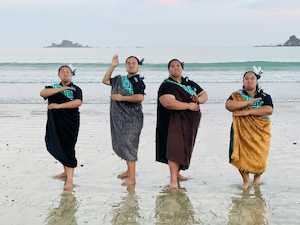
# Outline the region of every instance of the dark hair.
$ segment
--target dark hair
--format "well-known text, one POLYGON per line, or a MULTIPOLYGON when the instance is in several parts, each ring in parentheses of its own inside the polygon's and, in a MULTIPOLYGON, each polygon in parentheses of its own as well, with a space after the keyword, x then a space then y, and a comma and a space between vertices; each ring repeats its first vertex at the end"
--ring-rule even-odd
POLYGON ((253 73, 256 77, 258 81, 261 77, 261 75, 256 73, 253 71, 246 71, 243 76, 244 79, 245 77, 248 73, 253 73))
POLYGON ((127 61, 131 58, 135 58, 138 64, 139 65, 143 65, 144 59, 143 57, 141 60, 135 56, 130 56, 126 58, 125 63, 127 63, 127 61))
POLYGON ((58 74, 63 68, 68 68, 71 72, 71 73, 74 77, 75 75, 76 68, 74 71, 70 66, 66 64, 61 66, 60 66, 58 70, 58 74))
POLYGON ((184 68, 184 62, 182 62, 178 59, 174 58, 175 59, 171 59, 168 63, 168 69, 170 69, 171 63, 175 61, 179 63, 180 63, 180 64, 183 70, 184 68))

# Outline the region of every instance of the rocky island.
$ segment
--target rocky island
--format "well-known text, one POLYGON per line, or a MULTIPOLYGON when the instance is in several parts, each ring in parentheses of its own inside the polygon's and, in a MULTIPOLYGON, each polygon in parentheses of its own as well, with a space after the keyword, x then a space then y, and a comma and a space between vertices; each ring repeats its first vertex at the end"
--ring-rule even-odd
POLYGON ((300 46, 300 39, 298 38, 294 35, 293 35, 281 46, 300 46))
POLYGON ((288 40, 282 44, 272 45, 257 45, 253 47, 293 47, 300 46, 300 39, 298 38, 294 35, 293 35, 291 36, 290 36, 288 40))
POLYGON ((57 43, 53 43, 49 46, 46 46, 46 48, 91 48, 91 47, 87 45, 83 45, 78 43, 74 43, 73 41, 67 40, 62 40, 62 42, 58 44, 57 43))

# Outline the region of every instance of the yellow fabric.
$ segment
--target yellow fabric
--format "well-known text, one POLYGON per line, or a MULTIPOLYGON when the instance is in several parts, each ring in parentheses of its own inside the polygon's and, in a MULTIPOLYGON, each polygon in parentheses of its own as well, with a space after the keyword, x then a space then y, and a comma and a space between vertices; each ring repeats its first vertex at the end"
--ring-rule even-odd
MULTIPOLYGON (((271 134, 271 122, 267 119, 263 117, 259 116, 254 116, 250 115, 248 116, 233 116, 233 151, 231 157, 231 163, 235 166, 242 171, 258 174, 264 172, 267 165, 270 144, 271 134)), ((238 91, 232 94, 233 100, 243 101, 243 99, 238 91)))

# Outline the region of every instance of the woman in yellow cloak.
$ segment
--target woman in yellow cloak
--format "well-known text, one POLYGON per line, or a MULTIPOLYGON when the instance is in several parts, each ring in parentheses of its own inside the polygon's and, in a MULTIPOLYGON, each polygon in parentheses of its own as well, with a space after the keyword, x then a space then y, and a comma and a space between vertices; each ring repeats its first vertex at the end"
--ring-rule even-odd
POLYGON ((243 89, 233 92, 226 102, 225 106, 228 111, 232 112, 233 118, 230 135, 229 160, 239 171, 243 180, 243 189, 247 190, 249 186, 249 173, 254 174, 253 184, 256 185, 260 184, 260 180, 261 176, 266 169, 269 150, 271 137, 271 122, 269 117, 273 112, 273 104, 271 96, 260 89, 258 82, 263 71, 254 67, 254 69, 245 73, 243 77, 243 89))

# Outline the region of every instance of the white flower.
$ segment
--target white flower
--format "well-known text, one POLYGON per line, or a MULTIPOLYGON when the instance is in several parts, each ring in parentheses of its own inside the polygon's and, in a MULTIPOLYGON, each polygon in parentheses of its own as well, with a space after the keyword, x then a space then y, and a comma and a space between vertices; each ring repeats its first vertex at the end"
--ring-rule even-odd
POLYGON ((261 67, 253 66, 253 72, 258 75, 260 75, 264 72, 263 71, 261 67))
POLYGON ((76 66, 75 68, 72 64, 70 64, 68 65, 71 70, 73 74, 74 76, 76 71, 76 66))

